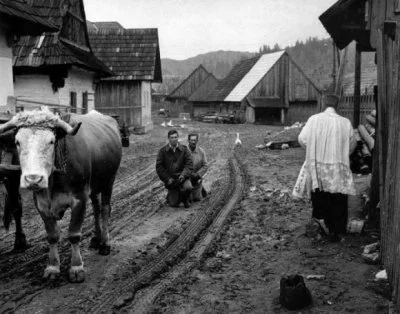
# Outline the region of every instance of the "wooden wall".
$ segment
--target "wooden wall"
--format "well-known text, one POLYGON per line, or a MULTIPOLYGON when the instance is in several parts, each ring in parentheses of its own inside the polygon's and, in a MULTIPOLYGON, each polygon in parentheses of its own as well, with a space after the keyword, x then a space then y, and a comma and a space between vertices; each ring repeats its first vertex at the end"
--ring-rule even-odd
POLYGON ((268 96, 281 97, 286 105, 293 101, 320 101, 321 93, 318 89, 307 77, 304 73, 291 59, 286 53, 270 70, 266 75, 255 87, 250 93, 248 97, 259 97, 268 96))
POLYGON ((95 109, 105 114, 112 115, 119 115, 121 121, 125 121, 129 127, 142 127, 142 96, 141 81, 101 81, 96 85, 95 102, 95 109))
POLYGON ((198 67, 195 71, 190 74, 169 96, 169 97, 174 98, 189 98, 193 93, 201 84, 203 81, 210 74, 202 67, 198 67))
POLYGON ((296 122, 307 122, 307 121, 310 116, 319 112, 319 107, 317 102, 315 101, 310 101, 306 102, 291 102, 289 108, 287 112, 286 121, 285 125, 291 125, 295 123, 296 122))
POLYGON ((383 266, 388 274, 388 279, 393 289, 393 299, 396 303, 398 309, 400 309, 400 195, 400 143, 399 139, 400 127, 400 73, 399 69, 400 57, 400 3, 396 0, 370 1, 369 20, 367 26, 371 31, 370 43, 376 49, 378 74, 377 137, 377 145, 374 150, 378 150, 379 177, 380 196, 381 250, 383 266))

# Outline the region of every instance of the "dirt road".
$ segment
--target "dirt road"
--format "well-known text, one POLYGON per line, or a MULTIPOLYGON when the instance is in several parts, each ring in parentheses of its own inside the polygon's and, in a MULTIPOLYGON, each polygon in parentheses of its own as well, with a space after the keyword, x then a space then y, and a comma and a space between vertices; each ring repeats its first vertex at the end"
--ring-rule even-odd
MULTIPOLYGON (((101 256, 88 248, 93 223, 90 205, 83 229, 84 238, 81 245, 86 271, 86 281, 81 284, 69 284, 67 278, 69 251, 68 240, 62 239, 60 247, 62 277, 55 283, 41 279, 47 258, 47 246, 43 224, 34 207, 30 194, 24 195, 24 208, 23 225, 31 248, 22 253, 10 253, 13 243, 13 229, 8 233, 0 228, 0 312, 28 313, 133 312, 197 313, 222 313, 245 312, 264 313, 283 310, 276 301, 280 277, 282 273, 325 274, 326 280, 306 282, 315 298, 310 312, 351 312, 368 313, 384 311, 387 304, 386 298, 376 293, 386 294, 384 289, 378 289, 370 281, 377 267, 364 264, 360 258, 361 245, 374 241, 366 236, 349 237, 344 243, 330 244, 323 241, 312 241, 304 236, 304 227, 310 215, 310 204, 306 201, 295 201, 288 196, 305 153, 300 148, 281 151, 260 151, 254 146, 261 143, 268 130, 273 134, 279 129, 248 125, 217 125, 189 122, 180 131, 184 144, 188 133, 200 132, 200 143, 207 150, 210 166, 206 180, 206 188, 213 192, 207 199, 187 210, 183 208, 174 209, 165 205, 165 190, 155 173, 155 160, 157 151, 166 141, 166 129, 158 125, 149 135, 131 136, 131 146, 124 150, 123 161, 116 181, 112 204, 111 235, 112 251, 110 256, 101 256), (240 133, 244 146, 233 149, 236 132, 240 133)), ((67 213, 61 223, 64 237, 69 219, 67 213)))

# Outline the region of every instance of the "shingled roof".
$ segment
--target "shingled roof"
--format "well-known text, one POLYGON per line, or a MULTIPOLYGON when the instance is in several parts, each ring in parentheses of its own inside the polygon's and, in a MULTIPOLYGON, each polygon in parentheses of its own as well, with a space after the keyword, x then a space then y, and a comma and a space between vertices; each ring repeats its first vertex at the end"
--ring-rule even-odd
POLYGON ((0 20, 4 21, 12 25, 14 32, 21 35, 39 35, 45 32, 53 32, 58 30, 57 27, 46 18, 42 17, 42 12, 38 9, 36 9, 26 4, 25 1, 19 0, 0 0, 0 20))
MULTIPOLYGON (((243 60, 234 66, 230 72, 224 79, 220 80, 216 87, 203 101, 212 102, 219 101, 224 101, 229 94, 257 62, 261 56, 259 56, 252 58, 243 60)), ((202 101, 200 99, 197 101, 202 101)))
POLYGON ((72 0, 68 1, 58 0, 29 0, 29 4, 41 14, 41 17, 45 17, 58 27, 59 31, 54 33, 46 33, 40 36, 22 36, 18 42, 13 45, 14 65, 17 71, 22 71, 27 68, 46 68, 57 65, 75 65, 104 75, 108 75, 112 74, 108 67, 95 57, 91 49, 88 38, 84 8, 82 0, 72 0))
POLYGON ((120 23, 116 21, 102 22, 94 22, 86 21, 89 30, 93 29, 94 30, 103 30, 114 29, 118 30, 120 29, 124 29, 124 28, 120 23))
POLYGON ((156 82, 162 82, 162 77, 158 33, 157 28, 141 29, 117 29, 113 28, 107 29, 96 29, 89 24, 89 34, 91 45, 96 56, 106 64, 116 75, 105 79, 106 80, 146 80, 156 82))

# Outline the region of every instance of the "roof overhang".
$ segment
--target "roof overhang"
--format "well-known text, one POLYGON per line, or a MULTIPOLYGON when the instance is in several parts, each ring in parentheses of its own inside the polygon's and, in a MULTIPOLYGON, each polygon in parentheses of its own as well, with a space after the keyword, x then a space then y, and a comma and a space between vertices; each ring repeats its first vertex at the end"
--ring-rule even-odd
POLYGON ((39 14, 40 13, 37 9, 33 8, 26 4, 21 3, 16 1, 6 0, 0 0, 0 20, 5 23, 11 26, 14 33, 21 35, 30 35, 35 36, 40 35, 44 32, 54 32, 58 31, 58 27, 52 23, 47 19, 40 17, 39 14))
POLYGON ((247 97, 246 99, 248 103, 249 106, 256 109, 263 108, 288 108, 288 105, 285 104, 281 98, 277 97, 252 97, 254 98, 247 97))
POLYGON ((358 42, 361 45, 362 51, 374 51, 370 43, 370 31, 367 27, 366 8, 368 4, 366 0, 339 0, 321 15, 319 18, 321 22, 336 44, 339 49, 343 49, 354 40, 358 42))

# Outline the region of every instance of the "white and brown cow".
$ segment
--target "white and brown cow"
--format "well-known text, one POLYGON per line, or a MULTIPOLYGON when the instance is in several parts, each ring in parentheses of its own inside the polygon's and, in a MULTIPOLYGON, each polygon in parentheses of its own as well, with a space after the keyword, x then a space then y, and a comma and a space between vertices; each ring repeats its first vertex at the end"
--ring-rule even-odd
POLYGON ((57 223, 63 216, 66 209, 71 208, 71 218, 69 226, 68 235, 71 246, 71 266, 69 272, 69 281, 74 282, 82 282, 84 278, 84 268, 79 248, 82 226, 85 214, 87 200, 89 196, 93 206, 95 222, 94 235, 91 242, 91 246, 98 246, 100 254, 108 255, 110 251, 108 228, 109 217, 111 209, 110 204, 114 180, 120 164, 122 154, 121 141, 118 125, 113 118, 94 111, 84 115, 71 114, 69 124, 45 108, 39 111, 22 112, 13 117, 8 123, 0 126, 0 133, 12 128, 16 128, 15 141, 17 146, 21 169, 20 186, 33 191, 36 206, 44 222, 48 237, 49 247, 49 263, 43 275, 47 278, 54 279, 60 274, 60 261, 57 247, 60 235, 57 223))

